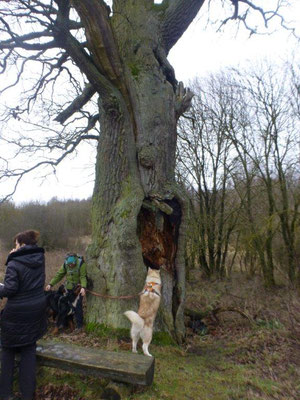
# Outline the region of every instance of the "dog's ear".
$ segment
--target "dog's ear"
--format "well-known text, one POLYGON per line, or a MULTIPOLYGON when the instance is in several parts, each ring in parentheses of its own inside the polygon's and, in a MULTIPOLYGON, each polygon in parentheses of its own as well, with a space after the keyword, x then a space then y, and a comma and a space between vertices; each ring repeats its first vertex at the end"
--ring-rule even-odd
POLYGON ((64 284, 60 285, 57 292, 61 294, 62 294, 66 293, 66 289, 64 284))

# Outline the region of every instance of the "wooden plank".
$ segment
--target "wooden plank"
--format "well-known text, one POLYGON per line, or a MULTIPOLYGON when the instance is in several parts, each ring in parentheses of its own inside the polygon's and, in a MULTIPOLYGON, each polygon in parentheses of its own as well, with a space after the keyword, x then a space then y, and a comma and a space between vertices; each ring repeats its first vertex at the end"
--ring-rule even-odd
POLYGON ((119 352, 112 352, 106 351, 96 348, 88 348, 72 344, 59 342, 39 341, 37 347, 37 358, 40 365, 57 368, 90 376, 100 377, 122 382, 140 385, 151 385, 153 381, 155 358, 138 354, 119 352))

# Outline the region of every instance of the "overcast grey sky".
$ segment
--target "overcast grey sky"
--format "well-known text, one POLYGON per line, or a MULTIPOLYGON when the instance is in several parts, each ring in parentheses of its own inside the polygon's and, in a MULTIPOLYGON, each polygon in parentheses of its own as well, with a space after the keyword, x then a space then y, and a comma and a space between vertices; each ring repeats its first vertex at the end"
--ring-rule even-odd
MULTIPOLYGON (((171 51, 169 59, 175 70, 177 79, 186 82, 197 76, 204 76, 210 72, 215 72, 227 66, 242 64, 249 62, 253 63, 266 57, 273 62, 279 62, 290 57, 298 45, 295 39, 289 36, 288 32, 282 29, 271 35, 253 36, 249 40, 249 33, 242 30, 235 36, 234 22, 222 32, 216 32, 218 25, 206 25, 205 11, 203 10, 180 40, 171 51)), ((90 197, 93 191, 95 150, 89 143, 81 148, 80 153, 74 155, 57 168, 56 175, 49 176, 42 180, 33 175, 24 178, 13 198, 16 203, 25 202, 33 200, 42 201, 47 201, 55 196, 61 199, 80 199, 90 197)), ((300 19, 300 1, 296 1, 289 15, 300 19)))

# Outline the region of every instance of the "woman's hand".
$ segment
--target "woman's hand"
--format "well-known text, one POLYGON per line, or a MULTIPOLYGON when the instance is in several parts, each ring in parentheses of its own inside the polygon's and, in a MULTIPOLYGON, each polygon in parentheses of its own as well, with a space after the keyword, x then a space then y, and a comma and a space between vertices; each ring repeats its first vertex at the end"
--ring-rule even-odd
POLYGON ((22 247, 26 245, 24 244, 20 245, 20 244, 17 240, 15 243, 15 248, 10 251, 10 254, 16 251, 22 247))
POLYGON ((51 286, 52 285, 48 284, 45 289, 46 291, 50 291, 51 290, 51 286))

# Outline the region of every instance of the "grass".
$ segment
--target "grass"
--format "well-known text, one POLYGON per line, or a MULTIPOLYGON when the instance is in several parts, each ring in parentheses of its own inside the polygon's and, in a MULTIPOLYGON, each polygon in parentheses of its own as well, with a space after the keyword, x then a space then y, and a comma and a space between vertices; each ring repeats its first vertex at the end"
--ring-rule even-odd
POLYGON ((95 322, 90 322, 86 324, 85 329, 86 332, 93 335, 103 339, 114 338, 120 338, 123 336, 128 337, 129 333, 129 329, 114 329, 107 326, 103 324, 93 323, 95 322))
MULTIPOLYGON (((207 342, 199 342, 182 349, 176 346, 162 346, 151 345, 151 350, 156 359, 156 363, 154 383, 150 388, 138 391, 131 390, 128 386, 121 399, 134 399, 145 400, 156 399, 235 400, 271 399, 294 400, 298 399, 297 388, 293 386, 292 382, 298 372, 295 367, 285 372, 285 377, 281 375, 273 376, 269 373, 274 365, 275 369, 279 358, 274 357, 273 351, 264 352, 264 359, 261 358, 260 347, 264 342, 268 343, 269 338, 269 331, 264 338, 264 331, 258 330, 259 335, 254 334, 255 342, 245 353, 246 338, 240 342, 207 338, 207 342)), ((56 371, 50 375, 45 375, 47 379, 39 380, 39 384, 43 386, 48 382, 59 386, 66 385, 73 388, 78 396, 82 396, 86 399, 97 399, 102 389, 95 379, 79 377, 58 371, 56 371)), ((83 335, 80 340, 87 341, 92 338, 87 335, 83 335)), ((115 340, 115 346, 121 348, 120 341, 115 340)), ((252 339, 249 331, 247 339, 252 339)), ((278 350, 274 350, 276 355, 278 350)))
MULTIPOLYGON (((199 279, 196 272, 187 286, 187 306, 196 310, 211 309, 219 305, 223 307, 235 307, 244 311, 253 318, 254 324, 243 318, 238 313, 226 312, 219 315, 219 321, 208 318, 204 321, 207 326, 207 334, 195 334, 187 328, 187 340, 183 346, 178 346, 163 334, 156 333, 150 349, 156 361, 154 382, 151 387, 143 389, 125 385, 118 385, 117 390, 122 394, 122 400, 178 399, 209 400, 300 400, 300 347, 299 342, 300 322, 299 318, 300 302, 296 292, 284 287, 270 291, 264 290, 258 277, 249 280, 239 275, 233 276, 231 280, 210 283, 199 279)), ((85 333, 77 337, 67 335, 60 339, 88 346, 103 348, 109 350, 130 352, 131 345, 128 330, 113 330, 101 325, 87 324, 85 333)), ((57 370, 38 382, 41 389, 52 383, 63 391, 65 386, 74 390, 74 396, 69 398, 91 400, 98 399, 104 383, 90 378, 77 377, 57 370)))
MULTIPOLYGON (((107 326, 103 324, 99 324, 94 322, 90 322, 86 324, 85 329, 86 333, 92 336, 97 337, 101 340, 117 339, 121 340, 128 339, 130 335, 130 330, 125 328, 114 329, 107 326)), ((162 332, 154 332, 152 342, 152 344, 160 345, 161 346, 176 345, 174 340, 168 333, 162 332)))
MULTIPOLYGON (((146 388, 139 388, 124 384, 115 386, 121 394, 122 400, 161 400, 165 399, 176 400, 300 400, 300 299, 296 292, 284 286, 270 291, 264 290, 259 277, 248 279, 240 275, 233 275, 231 280, 210 282, 204 281, 198 276, 198 271, 194 271, 187 286, 187 306, 195 310, 211 309, 219 305, 223 307, 235 307, 244 311, 254 319, 254 325, 234 311, 218 314, 219 322, 209 317, 204 320, 207 327, 207 334, 195 334, 188 328, 186 342, 183 346, 176 346, 167 335, 156 333, 149 350, 155 357, 155 373, 153 386, 146 388)), ((37 375, 38 383, 38 399, 96 400, 101 398, 101 394, 105 386, 112 386, 111 382, 80 376, 49 368, 40 368, 37 375)), ((57 339, 87 346, 115 351, 129 352, 131 347, 128 330, 113 330, 101 325, 87 324, 85 332, 76 336, 62 335, 57 339)), ((49 256, 50 264, 48 274, 50 278, 62 262, 64 253, 49 256)))

